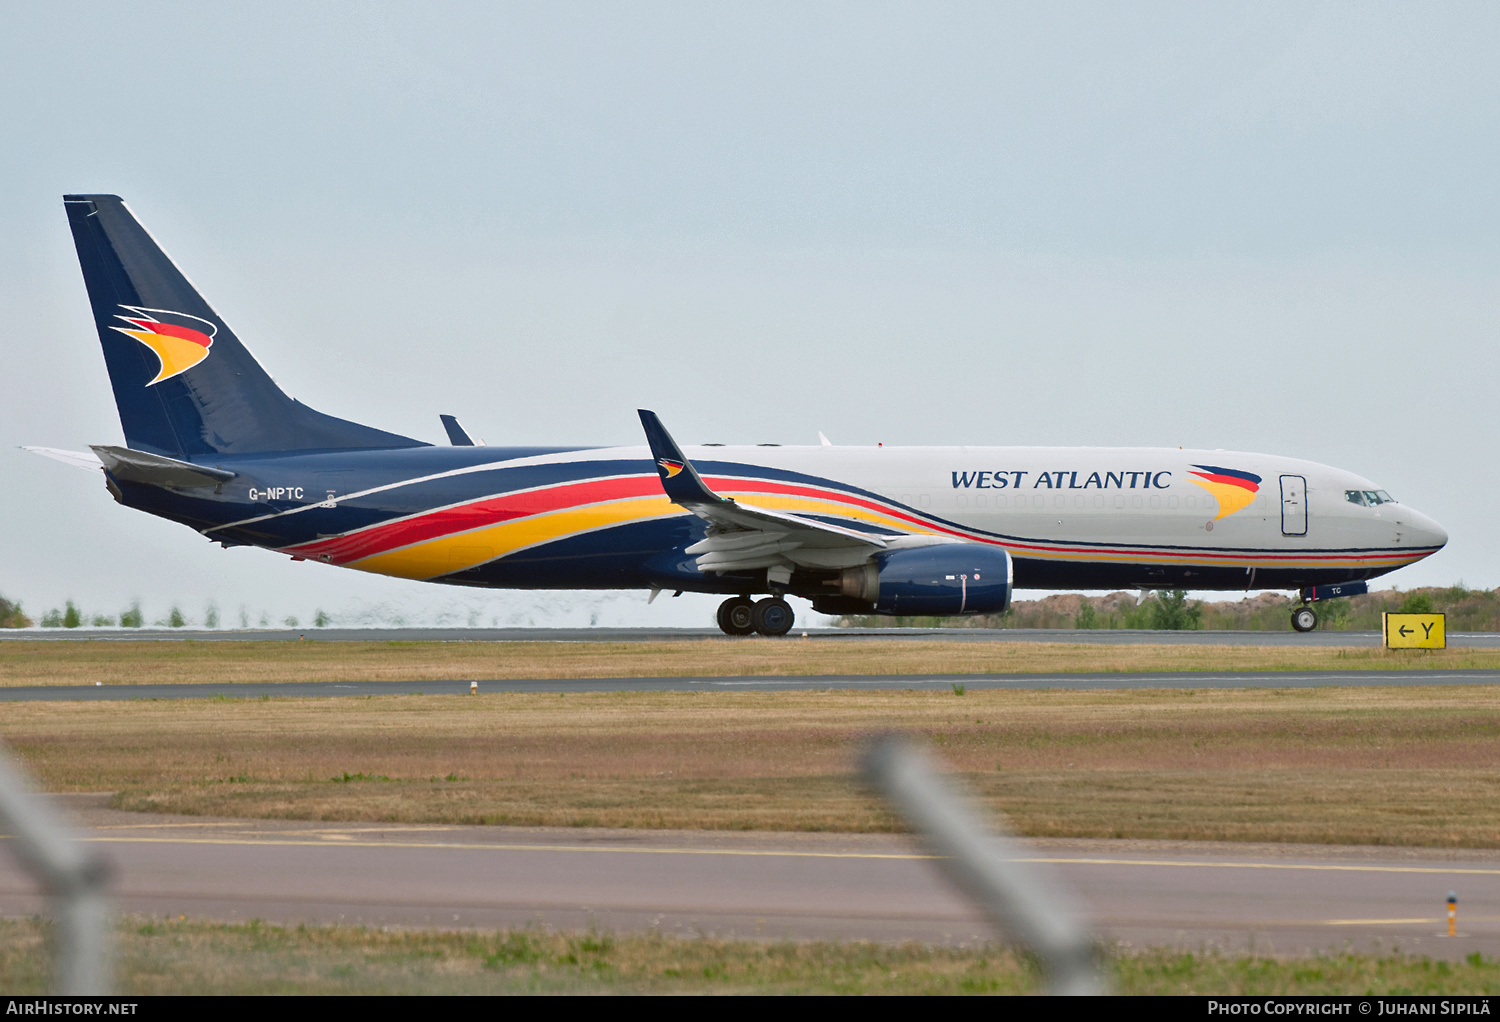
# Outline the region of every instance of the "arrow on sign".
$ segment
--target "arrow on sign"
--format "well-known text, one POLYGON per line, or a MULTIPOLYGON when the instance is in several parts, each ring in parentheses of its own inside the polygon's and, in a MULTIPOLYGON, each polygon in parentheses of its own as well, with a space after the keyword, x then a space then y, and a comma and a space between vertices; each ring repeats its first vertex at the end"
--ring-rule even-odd
POLYGON ((1399 634, 1404 637, 1413 633, 1414 630, 1404 625, 1402 625, 1398 630, 1399 634))

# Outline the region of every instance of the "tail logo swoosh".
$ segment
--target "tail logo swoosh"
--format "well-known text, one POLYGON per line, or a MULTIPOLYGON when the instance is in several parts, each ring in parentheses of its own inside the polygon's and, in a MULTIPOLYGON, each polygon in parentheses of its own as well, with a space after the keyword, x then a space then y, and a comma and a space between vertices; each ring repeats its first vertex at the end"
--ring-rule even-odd
POLYGON ((176 376, 199 364, 209 355, 217 329, 217 325, 198 317, 172 311, 120 305, 129 314, 116 314, 116 318, 124 321, 130 326, 111 325, 111 329, 135 339, 151 350, 158 358, 160 365, 157 375, 147 383, 148 387, 176 376))
POLYGON ((670 459, 663 458, 656 461, 663 474, 663 477, 668 479, 674 477, 684 470, 684 463, 670 459))

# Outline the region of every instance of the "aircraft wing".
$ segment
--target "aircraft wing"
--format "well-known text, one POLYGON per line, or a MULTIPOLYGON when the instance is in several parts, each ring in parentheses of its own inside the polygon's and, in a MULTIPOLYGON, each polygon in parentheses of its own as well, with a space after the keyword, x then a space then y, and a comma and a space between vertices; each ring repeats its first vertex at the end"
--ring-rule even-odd
POLYGON ((721 572, 795 566, 827 568, 851 567, 865 562, 871 555, 892 545, 883 537, 782 512, 747 505, 712 492, 654 413, 643 409, 638 411, 667 496, 674 502, 709 522, 709 536, 685 550, 698 556, 698 570, 721 572))

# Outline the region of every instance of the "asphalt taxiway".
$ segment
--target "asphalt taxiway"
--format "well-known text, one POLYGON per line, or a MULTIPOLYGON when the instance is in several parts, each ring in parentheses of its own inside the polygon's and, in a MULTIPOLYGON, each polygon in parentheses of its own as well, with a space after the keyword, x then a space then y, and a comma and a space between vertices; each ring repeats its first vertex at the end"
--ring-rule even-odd
MULTIPOLYGON (((662 642, 727 638, 716 628, 328 628, 244 630, 166 629, 28 629, 0 629, 0 641, 304 641, 337 642, 363 641, 400 642, 662 642)), ((784 640, 770 640, 757 636, 734 639, 739 642, 786 641, 804 636, 812 641, 847 641, 1034 642, 1104 644, 1157 644, 1178 645, 1379 647, 1381 634, 1373 631, 1316 631, 1308 633, 1256 631, 1161 631, 1124 629, 836 628, 798 628, 784 640)), ((1449 633, 1446 640, 1451 647, 1500 648, 1500 633, 1449 633)))
POLYGON ((218 698, 316 698, 415 694, 442 695, 509 693, 699 691, 949 690, 953 689, 1076 690, 1368 687, 1500 684, 1500 670, 1460 670, 1197 672, 990 674, 756 676, 736 677, 624 677, 616 678, 310 682, 22 686, 0 687, 0 701, 110 701, 218 698))
MULTIPOLYGON (((965 945, 995 936, 971 903, 949 886, 922 848, 906 836, 521 828, 229 820, 125 813, 106 809, 100 796, 72 796, 82 837, 114 863, 116 905, 126 912, 216 919, 450 928, 488 928, 531 925, 729 937, 909 940, 965 945)), ((1482 851, 1054 839, 1032 843, 1028 857, 1078 896, 1104 938, 1132 945, 1208 946, 1285 953, 1347 947, 1375 951, 1395 948, 1443 958, 1500 953, 1500 851, 1482 851), (1445 937, 1444 900, 1451 889, 1459 897, 1459 938, 1445 937)), ((6 858, 0 859, 0 914, 14 917, 44 908, 35 886, 6 858)))

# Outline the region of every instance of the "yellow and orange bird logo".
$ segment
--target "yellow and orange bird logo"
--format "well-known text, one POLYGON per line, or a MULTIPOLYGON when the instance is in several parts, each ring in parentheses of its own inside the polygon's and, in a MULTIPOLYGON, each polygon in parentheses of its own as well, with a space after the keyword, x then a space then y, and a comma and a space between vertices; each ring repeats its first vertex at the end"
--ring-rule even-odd
POLYGON ((147 383, 148 387, 183 373, 208 357, 217 328, 213 323, 191 315, 162 310, 121 305, 132 315, 116 315, 131 326, 112 325, 112 329, 135 339, 150 349, 159 358, 160 368, 156 376, 147 383))
POLYGON ((1258 475, 1244 471, 1209 465, 1193 465, 1198 471, 1190 472, 1191 481, 1207 491, 1217 500, 1219 508, 1214 520, 1222 519, 1250 505, 1256 497, 1262 478, 1258 475))
POLYGON ((664 458, 657 461, 658 466, 662 469, 665 478, 671 478, 683 471, 684 463, 664 458))

